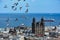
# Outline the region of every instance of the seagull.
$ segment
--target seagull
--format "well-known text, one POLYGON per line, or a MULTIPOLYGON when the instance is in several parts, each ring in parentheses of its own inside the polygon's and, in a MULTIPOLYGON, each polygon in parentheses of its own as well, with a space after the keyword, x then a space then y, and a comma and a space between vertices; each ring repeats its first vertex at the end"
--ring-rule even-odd
POLYGON ((23 7, 20 7, 20 11, 22 8, 23 7))
POLYGON ((23 0, 25 1, 27 0, 23 0))
POLYGON ((7 5, 5 5, 4 8, 7 8, 7 5))
POLYGON ((18 18, 16 18, 15 21, 18 21, 18 18))
POLYGON ((17 0, 20 1, 22 0, 17 0))
POLYGON ((26 7, 29 7, 29 5, 30 4, 26 3, 26 7))
POLYGON ((17 4, 19 3, 14 3, 15 6, 19 5, 17 4))
POLYGON ((9 18, 5 21, 8 22, 9 22, 9 18))
POLYGON ((12 6, 12 10, 14 7, 15 6, 12 6))
POLYGON ((16 8, 12 9, 15 11, 18 9, 16 8))
POLYGON ((25 13, 29 12, 28 11, 28 9, 26 9, 25 13))
POLYGON ((14 11, 18 9, 14 6, 12 6, 12 8, 14 11))

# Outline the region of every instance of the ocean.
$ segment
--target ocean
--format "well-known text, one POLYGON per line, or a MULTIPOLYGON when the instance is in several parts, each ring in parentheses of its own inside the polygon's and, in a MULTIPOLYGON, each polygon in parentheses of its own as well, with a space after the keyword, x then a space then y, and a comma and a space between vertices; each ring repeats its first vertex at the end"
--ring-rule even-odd
POLYGON ((59 26, 60 24, 60 14, 58 13, 59 14, 55 13, 57 14, 51 13, 52 14, 48 13, 34 13, 36 14, 32 13, 25 13, 27 14, 23 13, 0 13, 0 28, 3 28, 8 26, 11 27, 16 27, 21 25, 22 24, 23 24, 27 27, 31 27, 31 25, 33 17, 35 17, 37 23, 38 22, 39 22, 42 17, 46 20, 54 19, 54 22, 45 22, 45 26, 59 26))

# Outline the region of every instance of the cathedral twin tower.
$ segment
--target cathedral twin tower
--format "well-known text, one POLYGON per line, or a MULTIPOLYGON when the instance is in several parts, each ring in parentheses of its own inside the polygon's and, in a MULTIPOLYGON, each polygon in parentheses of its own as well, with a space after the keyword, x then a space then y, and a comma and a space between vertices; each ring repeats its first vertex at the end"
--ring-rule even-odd
POLYGON ((45 27, 44 24, 44 19, 42 17, 40 22, 36 22, 35 18, 33 18, 32 23, 32 33, 38 35, 36 36, 40 36, 43 37, 44 35, 45 30, 44 32, 45 27))

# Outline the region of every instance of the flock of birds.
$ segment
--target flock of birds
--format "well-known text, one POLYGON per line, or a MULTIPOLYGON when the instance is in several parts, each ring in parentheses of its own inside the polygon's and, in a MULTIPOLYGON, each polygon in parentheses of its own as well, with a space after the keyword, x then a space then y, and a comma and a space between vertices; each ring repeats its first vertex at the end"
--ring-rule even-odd
MULTIPOLYGON (((15 21, 15 22, 19 20, 18 18, 13 18, 15 19, 11 18, 7 18, 6 20, 7 24, 11 19, 15 21)), ((29 19, 25 16, 21 16, 21 18, 25 19, 29 19)))
MULTIPOLYGON (((9 23, 11 18, 8 18, 4 21, 7 23, 6 26, 9 27, 10 23, 9 23)), ((18 22, 20 20, 17 18, 13 19, 13 17, 12 20, 15 20, 13 21, 18 22)), ((26 16, 22 18, 24 19, 29 19, 26 17, 26 16)))
MULTIPOLYGON (((13 5, 11 7, 12 10, 15 11, 16 11, 18 7, 17 6, 19 5, 20 1, 23 1, 21 0, 16 0, 19 2, 13 3, 13 5)), ((25 6, 26 8, 24 13, 28 13, 28 11, 29 3, 26 3, 25 6)), ((10 18, 8 18, 6 20, 8 26, 10 18)), ((8 6, 6 3, 3 8, 6 8, 4 9, 8 8, 8 6)), ((20 5, 19 10, 21 11, 23 7, 23 6, 20 5)), ((27 17, 26 16, 22 16, 23 19, 27 19, 27 17)), ((17 21, 20 19, 16 18, 13 20, 17 21)), ((23 0, 24 3, 26 0, 23 0)), ((14 0, 9 0, 12 1, 14 0)))
MULTIPOLYGON (((5 21, 8 22, 9 22, 10 19, 9 18, 5 21)), ((18 18, 15 18, 15 21, 18 21, 18 18)))
MULTIPOLYGON (((15 11, 17 10, 17 7, 15 6, 18 6, 20 1, 22 0, 16 0, 19 2, 14 3, 11 7, 12 10, 15 11)), ((26 8, 25 13, 28 13, 28 9, 29 5, 27 2, 25 6, 26 8)), ((20 11, 22 10, 23 6, 21 6, 19 7, 20 11)), ((8 8, 8 6, 6 5, 4 5, 4 8, 8 8)), ((26 0, 23 0, 24 3, 26 0)), ((11 1, 12 1, 13 0, 11 0, 11 1)))

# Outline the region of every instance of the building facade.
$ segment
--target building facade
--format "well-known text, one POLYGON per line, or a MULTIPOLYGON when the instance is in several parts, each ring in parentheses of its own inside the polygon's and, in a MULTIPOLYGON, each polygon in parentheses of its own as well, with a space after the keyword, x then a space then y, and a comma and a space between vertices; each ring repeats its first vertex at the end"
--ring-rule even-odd
POLYGON ((38 36, 42 36, 43 38, 44 34, 45 30, 44 32, 45 27, 44 24, 44 19, 42 17, 40 22, 36 22, 35 19, 36 18, 33 18, 32 25, 32 33, 36 34, 38 36))
POLYGON ((32 33, 36 34, 35 33, 35 29, 36 25, 35 18, 33 18, 32 23, 32 33))

